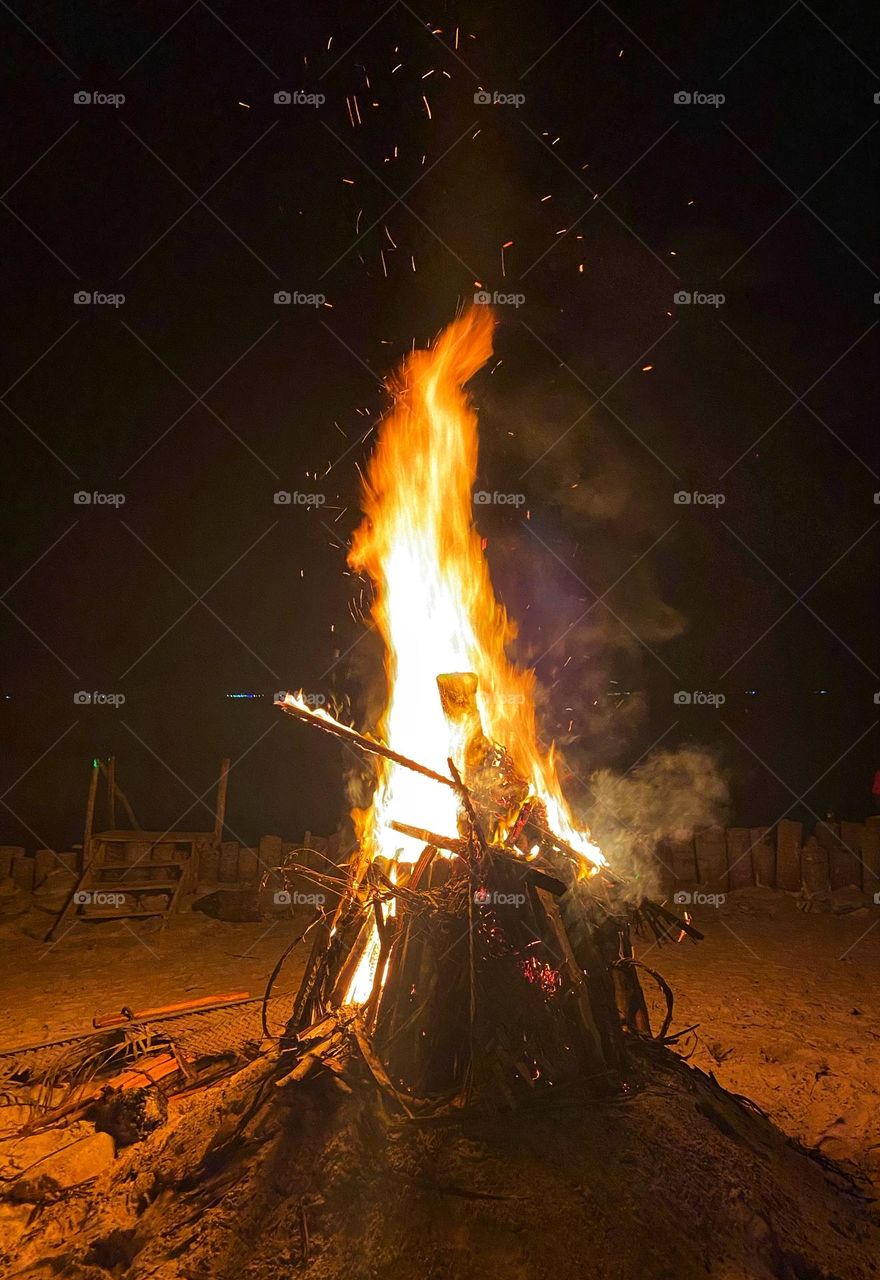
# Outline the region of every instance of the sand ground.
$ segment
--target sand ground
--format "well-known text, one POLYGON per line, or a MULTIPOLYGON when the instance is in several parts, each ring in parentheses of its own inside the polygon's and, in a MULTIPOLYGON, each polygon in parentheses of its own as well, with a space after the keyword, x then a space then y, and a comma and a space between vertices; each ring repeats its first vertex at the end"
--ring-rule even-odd
MULTIPOLYGON (((868 907, 842 916, 826 911, 802 911, 793 897, 761 889, 730 894, 722 908, 695 907, 692 915, 707 937, 702 944, 638 948, 638 957, 664 974, 676 994, 673 1032, 697 1023, 697 1031, 681 1040, 680 1051, 727 1088, 755 1100, 785 1132, 839 1160, 855 1162, 880 1187, 880 907, 868 907)), ((173 917, 163 932, 136 935, 120 924, 79 929, 52 947, 28 933, 25 919, 0 927, 0 1049, 89 1030, 94 1014, 118 1011, 124 1004, 136 1010, 222 991, 261 994, 278 955, 305 925, 303 919, 229 925, 192 912, 173 917)), ((291 953, 275 992, 294 992, 306 958, 302 947, 291 953)))

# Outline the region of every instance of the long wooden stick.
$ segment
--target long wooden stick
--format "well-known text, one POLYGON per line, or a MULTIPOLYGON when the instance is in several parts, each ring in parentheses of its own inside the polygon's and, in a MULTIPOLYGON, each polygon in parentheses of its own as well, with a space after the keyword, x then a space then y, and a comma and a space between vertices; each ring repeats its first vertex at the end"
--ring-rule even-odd
POLYGON ((363 734, 329 717, 321 716, 305 708, 289 702, 281 702, 276 704, 286 713, 315 726, 358 747, 365 752, 380 756, 453 789, 458 790, 458 785, 449 777, 442 775, 388 747, 369 736, 363 734))
POLYGON ((420 841, 425 845, 433 846, 438 849, 462 855, 466 849, 466 842, 460 838, 440 835, 419 827, 392 820, 388 825, 392 830, 420 841))
POLYGON ((225 819, 230 761, 228 757, 221 760, 216 800, 214 836, 215 842, 219 842, 222 838, 225 819))
POLYGON ((116 829, 116 811, 115 804, 116 796, 115 787, 116 761, 115 756, 110 756, 107 765, 105 773, 107 785, 108 827, 111 831, 116 829))
MULTIPOLYGON (((127 797, 118 784, 115 779, 115 769, 114 767, 112 787, 113 792, 120 801, 125 809, 131 825, 131 829, 138 831, 144 830, 137 821, 127 797)), ((101 771, 108 780, 109 787, 109 772, 101 762, 100 767, 101 771)), ((115 811, 114 811, 111 829, 115 829, 115 811)))
POLYGON ((99 770, 99 764, 98 760, 93 760, 89 783, 84 830, 82 860, 82 870, 84 871, 89 864, 91 856, 91 846, 93 830, 95 804, 99 770))

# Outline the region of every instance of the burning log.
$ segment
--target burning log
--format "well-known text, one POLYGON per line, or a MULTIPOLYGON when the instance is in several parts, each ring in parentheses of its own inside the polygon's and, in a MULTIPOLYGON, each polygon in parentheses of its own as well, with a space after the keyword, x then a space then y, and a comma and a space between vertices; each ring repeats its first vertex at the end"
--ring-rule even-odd
POLYGON ((334 719, 322 711, 313 711, 293 700, 296 696, 287 692, 281 702, 276 703, 284 712, 315 726, 358 747, 366 753, 376 755, 388 760, 441 784, 454 789, 457 785, 450 777, 446 777, 386 746, 368 735, 362 734, 334 719))
POLYGON ((349 1050, 409 1112, 500 1097, 512 1099, 545 1085, 589 1076, 601 1088, 624 1081, 627 1035, 647 1035, 647 1015, 631 956, 630 925, 652 930, 659 939, 689 926, 622 883, 569 811, 551 753, 541 751, 536 728, 533 673, 514 667, 505 648, 516 632, 494 592, 470 501, 477 461, 476 420, 462 387, 491 354, 492 319, 477 307, 450 326, 430 352, 414 353, 406 364, 393 410, 384 420, 363 489, 364 519, 353 538, 348 564, 375 584, 373 621, 385 644, 388 693, 377 738, 361 733, 288 693, 278 701, 283 711, 377 758, 373 804, 355 814, 359 844, 337 912, 311 958, 288 1030, 293 1043, 303 1027, 330 1013, 344 1029, 349 1050), (449 671, 453 661, 471 669, 449 671))
MULTIPOLYGON (((656 902, 631 896, 623 881, 544 827, 542 807, 526 796, 508 761, 483 736, 475 701, 476 682, 465 673, 439 679, 444 706, 451 709, 458 753, 467 775, 449 758, 450 779, 392 751, 385 757, 457 791, 460 801, 458 837, 390 819, 389 829, 423 845, 417 861, 407 865, 374 860, 359 883, 351 879, 332 923, 317 933, 285 1041, 301 1055, 283 1080, 293 1084, 326 1070, 337 1076, 355 1056, 365 1061, 373 1077, 410 1111, 461 1104, 476 1097, 515 1097, 546 1083, 586 1077, 599 1089, 622 1081, 626 1073, 626 1034, 650 1037, 650 1023, 632 952, 631 923, 645 921, 661 939, 672 930, 698 932, 656 902), (540 841, 528 857, 518 848, 486 837, 484 820, 496 839, 514 810, 508 830, 540 841), (323 1037, 317 1047, 303 1027, 316 1020, 323 1037), (427 880, 441 853, 444 877, 427 880), (482 783, 478 794, 468 784, 476 778, 482 783)), ((387 755, 384 745, 348 730, 338 735, 379 756, 387 755)), ((328 727, 321 717, 285 705, 303 721, 328 727)))
POLYGON ((466 849, 466 842, 460 838, 444 836, 420 828, 396 821, 391 821, 389 825, 391 829, 405 835, 422 842, 428 846, 463 856, 466 849))

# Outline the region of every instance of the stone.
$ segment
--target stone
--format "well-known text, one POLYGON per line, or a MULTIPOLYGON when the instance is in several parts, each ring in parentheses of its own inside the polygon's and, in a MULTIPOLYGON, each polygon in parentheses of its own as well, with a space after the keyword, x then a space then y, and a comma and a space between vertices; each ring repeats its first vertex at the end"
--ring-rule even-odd
POLYGON ((263 870, 280 867, 283 863, 284 857, 284 846, 280 836, 267 835, 260 838, 259 845, 259 856, 263 866, 263 870))
POLYGON ((839 823, 829 821, 817 823, 815 835, 818 842, 828 852, 830 887, 832 891, 852 885, 861 886, 861 868, 857 855, 842 842, 839 823))
POLYGON ((729 828, 726 834, 729 886, 731 890, 750 887, 754 884, 750 831, 746 828, 729 828))
POLYGON ((874 893, 880 891, 880 816, 871 816, 862 827, 860 851, 862 859, 863 887, 872 898, 874 893))
POLYGON ((199 841, 196 851, 198 872, 197 879, 199 887, 216 884, 218 880, 220 851, 218 845, 208 842, 199 841))
POLYGON ((282 867, 284 860, 283 843, 280 836, 261 836, 258 853, 260 864, 260 881, 271 903, 275 892, 283 890, 285 886, 284 879, 276 869, 282 867))
POLYGON ((711 826, 695 833, 695 847, 699 882, 701 887, 712 893, 725 892, 729 886, 727 848, 724 829, 719 826, 711 826))
POLYGON ((750 828, 750 839, 752 847, 752 858, 756 885, 769 888, 776 888, 776 850, 769 838, 769 827, 750 828))
POLYGON ((233 883, 237 881, 238 875, 238 867, 239 845, 237 841, 225 841, 220 844, 220 850, 218 872, 219 881, 225 883, 233 883))
POLYGON ((810 836, 802 849, 801 860, 803 885, 808 894, 819 894, 827 892, 829 886, 828 853, 818 842, 815 836, 810 836))
POLYGON ((776 883, 778 888, 793 892, 799 891, 802 883, 801 864, 801 847, 803 832, 803 823, 783 819, 777 824, 776 857, 776 883))
POLYGON ((865 869, 863 865, 864 824, 841 821, 840 834, 841 843, 848 852, 852 862, 853 885, 861 886, 865 876, 865 869))
POLYGON ((661 850, 662 859, 671 867, 675 880, 691 885, 696 883, 697 879, 696 859, 693 840, 676 840, 672 838, 662 841, 661 850))
POLYGON ((33 857, 24 856, 16 860, 12 869, 12 876, 18 888, 28 892, 33 891, 35 876, 35 861, 33 857))
MULTIPOLYGON (((0 881, 0 921, 11 920, 28 912, 32 904, 32 900, 29 894, 21 890, 11 876, 0 881)), ((43 933, 46 927, 42 925, 43 933)))
POLYGON ((34 888, 39 888, 46 879, 58 865, 54 850, 43 848, 36 851, 34 859, 35 864, 34 871, 34 888))
POLYGON ((25 856, 25 851, 24 847, 18 846, 8 846, 2 845, 0 848, 0 880, 12 875, 13 865, 21 858, 25 856))
POLYGON ((167 893, 145 893, 140 895, 138 905, 140 909, 148 911, 159 911, 165 913, 171 896, 167 893))
POLYGON ((241 884, 250 885, 257 883, 260 877, 261 869, 257 849, 244 847, 239 850, 238 861, 238 879, 241 884))
POLYGON ((34 892, 34 903, 41 911, 45 911, 51 914, 57 914, 66 903, 77 882, 78 877, 63 867, 56 867, 34 892))

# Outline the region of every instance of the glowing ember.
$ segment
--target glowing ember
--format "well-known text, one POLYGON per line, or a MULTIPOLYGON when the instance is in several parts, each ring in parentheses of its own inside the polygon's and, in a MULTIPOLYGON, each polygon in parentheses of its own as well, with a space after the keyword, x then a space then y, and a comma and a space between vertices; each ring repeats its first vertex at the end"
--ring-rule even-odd
MULTIPOLYGON (((448 326, 430 350, 414 352, 404 363, 395 390, 395 407, 382 423, 363 487, 364 520, 356 532, 349 560, 353 569, 368 574, 374 585, 373 619, 386 644, 387 702, 376 728, 377 737, 393 749, 448 777, 447 756, 460 757, 460 744, 450 743, 450 730, 438 693, 437 677, 444 673, 476 673, 477 703, 485 736, 505 747, 518 774, 545 805, 550 829, 595 862, 605 862, 601 852, 575 824, 563 795, 552 754, 539 749, 535 720, 533 671, 515 668, 505 651, 516 630, 495 595, 472 513, 472 492, 477 466, 477 418, 462 387, 491 356, 494 319, 488 307, 477 306, 448 326)), ((390 829, 391 819, 452 835, 457 831, 457 793, 388 760, 380 760, 378 785, 370 808, 354 814, 364 854, 402 862, 417 860, 423 845, 390 829)))

